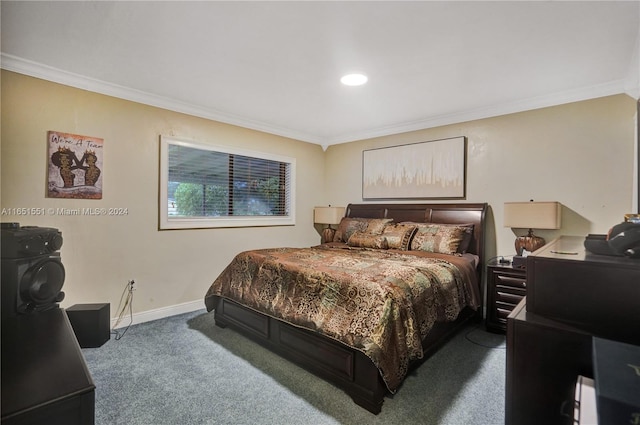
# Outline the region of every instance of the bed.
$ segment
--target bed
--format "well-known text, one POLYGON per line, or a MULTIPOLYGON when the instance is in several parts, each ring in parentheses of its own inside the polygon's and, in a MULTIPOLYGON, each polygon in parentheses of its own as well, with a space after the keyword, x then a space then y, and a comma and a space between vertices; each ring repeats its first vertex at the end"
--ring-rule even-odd
POLYGON ((380 413, 385 395, 397 392, 408 372, 420 364, 450 337, 470 320, 481 320, 486 203, 453 203, 449 204, 349 204, 332 242, 306 248, 278 248, 249 251, 238 254, 214 282, 205 295, 206 311, 214 311, 216 325, 233 329, 344 390, 356 404, 375 414, 380 413))

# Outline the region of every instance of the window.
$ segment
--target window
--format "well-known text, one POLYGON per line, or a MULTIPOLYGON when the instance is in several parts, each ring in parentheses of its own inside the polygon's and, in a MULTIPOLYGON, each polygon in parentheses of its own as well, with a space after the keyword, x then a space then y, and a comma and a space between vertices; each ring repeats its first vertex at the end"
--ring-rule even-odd
POLYGON ((160 191, 160 229, 291 225, 295 224, 294 203, 295 158, 218 146, 196 144, 171 137, 162 136, 160 158, 161 162, 160 191))

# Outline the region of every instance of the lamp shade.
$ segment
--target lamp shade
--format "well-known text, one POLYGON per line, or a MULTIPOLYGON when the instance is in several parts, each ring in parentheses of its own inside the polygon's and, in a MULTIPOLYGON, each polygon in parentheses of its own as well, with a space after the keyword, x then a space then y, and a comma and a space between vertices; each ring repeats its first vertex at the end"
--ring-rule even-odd
POLYGON ((559 229, 561 224, 561 207, 559 202, 532 202, 506 202, 504 205, 504 226, 514 228, 547 229, 559 229))
POLYGON ((314 207, 314 223, 319 224, 329 224, 327 225, 339 224, 344 215, 345 209, 344 207, 314 207))

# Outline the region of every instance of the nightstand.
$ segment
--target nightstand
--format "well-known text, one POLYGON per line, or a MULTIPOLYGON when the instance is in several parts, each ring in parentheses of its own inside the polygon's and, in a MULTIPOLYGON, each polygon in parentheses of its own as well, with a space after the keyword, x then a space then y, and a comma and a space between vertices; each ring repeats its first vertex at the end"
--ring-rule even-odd
POLYGON ((526 269, 514 267, 509 264, 501 264, 497 262, 490 262, 487 267, 487 306, 486 327, 488 331, 504 333, 506 330, 506 325, 507 317, 515 307, 526 295, 526 288, 527 276, 526 269))

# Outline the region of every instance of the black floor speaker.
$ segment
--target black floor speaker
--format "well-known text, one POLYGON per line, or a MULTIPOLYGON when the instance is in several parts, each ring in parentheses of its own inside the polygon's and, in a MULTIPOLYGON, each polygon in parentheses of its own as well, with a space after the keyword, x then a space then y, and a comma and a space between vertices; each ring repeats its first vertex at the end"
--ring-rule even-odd
POLYGON ((65 279, 65 270, 62 264, 59 251, 63 241, 61 233, 58 229, 34 226, 22 226, 18 223, 0 223, 1 263, 1 313, 2 321, 19 315, 32 314, 52 309, 59 309, 59 304, 64 298, 64 294, 61 290, 65 279))
POLYGON ((77 339, 81 348, 95 348, 101 346, 110 339, 110 303, 104 303, 102 304, 77 304, 65 309, 77 339))

